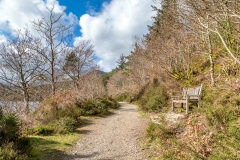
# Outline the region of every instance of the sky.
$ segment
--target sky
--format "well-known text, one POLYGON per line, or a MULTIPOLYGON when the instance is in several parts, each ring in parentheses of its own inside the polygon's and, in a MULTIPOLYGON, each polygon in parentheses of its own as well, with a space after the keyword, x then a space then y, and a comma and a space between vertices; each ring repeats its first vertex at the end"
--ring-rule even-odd
POLYGON ((74 31, 76 36, 74 39, 74 43, 83 40, 90 40, 94 46, 95 53, 98 58, 97 62, 101 69, 106 72, 110 71, 117 66, 116 62, 122 53, 126 56, 130 54, 133 49, 133 36, 137 36, 141 37, 148 33, 147 25, 151 25, 153 21, 151 17, 157 14, 152 9, 150 5, 159 6, 159 4, 154 3, 153 0, 0 0, 0 42, 3 42, 6 38, 6 33, 10 33, 15 29, 19 29, 27 26, 33 34, 38 35, 35 31, 29 27, 29 22, 35 20, 40 19, 42 16, 47 17, 47 13, 46 6, 50 6, 55 1, 55 8, 54 10, 55 14, 65 13, 64 18, 66 20, 74 25, 74 31))

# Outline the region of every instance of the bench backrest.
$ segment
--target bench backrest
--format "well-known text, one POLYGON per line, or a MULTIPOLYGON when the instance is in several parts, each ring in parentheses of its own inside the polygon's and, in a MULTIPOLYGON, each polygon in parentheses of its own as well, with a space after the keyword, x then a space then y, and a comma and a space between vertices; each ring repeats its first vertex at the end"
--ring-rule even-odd
POLYGON ((203 85, 200 86, 192 88, 183 88, 182 94, 183 98, 186 98, 186 95, 188 95, 190 99, 198 99, 198 97, 200 97, 202 93, 202 87, 203 85))

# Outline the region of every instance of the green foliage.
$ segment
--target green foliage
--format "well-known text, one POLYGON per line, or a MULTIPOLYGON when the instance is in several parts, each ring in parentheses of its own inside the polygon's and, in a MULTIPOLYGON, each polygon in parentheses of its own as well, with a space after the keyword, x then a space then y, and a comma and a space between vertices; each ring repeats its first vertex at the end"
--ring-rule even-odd
MULTIPOLYGON (((79 65, 79 58, 76 53, 72 52, 70 53, 67 55, 66 54, 64 65, 62 69, 65 71, 67 71, 69 73, 74 74, 71 76, 75 76, 74 79, 77 78, 79 78, 79 76, 81 69, 79 65)), ((84 63, 84 61, 82 65, 86 65, 84 63)))
POLYGON ((81 115, 85 116, 100 115, 104 115, 109 113, 109 109, 115 109, 119 107, 119 105, 113 98, 109 97, 103 97, 95 100, 93 99, 83 100, 79 100, 75 102, 76 107, 80 108, 81 110, 81 115))
POLYGON ((150 87, 150 83, 147 84, 141 88, 139 92, 133 96, 135 97, 132 98, 132 101, 139 101, 148 90, 150 87))
POLYGON ((3 112, 1 106, 0 109, 0 121, 3 117, 3 112))
POLYGON ((0 160, 25 160, 26 158, 27 157, 23 155, 19 155, 19 153, 16 149, 15 146, 16 145, 12 142, 8 143, 3 144, 5 145, 0 146, 0 160))
POLYGON ((205 88, 204 91, 203 103, 204 113, 210 126, 212 126, 219 130, 228 127, 231 122, 236 120, 240 115, 239 105, 240 99, 240 97, 229 90, 224 90, 217 88, 205 88))
POLYGON ((64 68, 67 68, 76 69, 74 68, 76 65, 77 62, 78 64, 78 60, 75 54, 76 53, 71 52, 73 53, 71 53, 65 57, 65 61, 64 68))
MULTIPOLYGON (((155 151, 159 150, 161 150, 161 154, 157 154, 156 157, 158 159, 179 159, 179 156, 177 150, 182 150, 180 149, 186 148, 177 140, 176 135, 176 134, 173 127, 162 124, 160 124, 150 123, 148 128, 147 131, 147 135, 149 139, 148 143, 149 142, 152 146, 153 145, 155 151)), ((154 152, 152 156, 153 156, 157 153, 155 152, 154 152)), ((181 159, 186 159, 186 157, 182 157, 181 159)))
POLYGON ((32 135, 42 135, 44 136, 56 134, 64 134, 72 132, 74 132, 78 125, 79 124, 77 120, 71 117, 63 117, 59 119, 48 123, 47 125, 41 125, 34 128, 27 128, 29 129, 25 130, 25 134, 32 135))
POLYGON ((229 124, 234 121, 240 116, 240 112, 239 108, 232 107, 228 106, 216 106, 212 107, 209 107, 206 112, 207 122, 208 120, 209 125, 214 127, 219 130, 223 129, 224 128, 228 127, 229 124))
POLYGON ((63 134, 59 134, 46 136, 30 136, 29 138, 33 147, 30 154, 32 156, 26 160, 58 160, 63 159, 63 155, 67 152, 64 151, 69 150, 76 144, 76 143, 79 139, 79 138, 82 134, 78 132, 74 132, 74 133, 63 134))
POLYGON ((209 159, 216 160, 222 160, 227 159, 231 160, 240 159, 239 151, 240 149, 240 145, 239 141, 240 137, 240 124, 238 123, 239 124, 234 124, 229 126, 225 131, 220 132, 214 136, 215 146, 215 147, 211 154, 209 159))
POLYGON ((214 129, 215 135, 213 138, 214 146, 212 153, 210 155, 209 159, 216 160, 231 159, 235 160, 240 158, 238 151, 240 150, 240 146, 239 142, 240 136, 240 119, 239 121, 240 114, 239 105, 240 97, 232 91, 224 89, 214 88, 207 88, 203 98, 204 103, 203 106, 204 107, 203 112, 206 116, 207 121, 210 126, 214 129))
POLYGON ((203 90, 204 94, 203 95, 203 102, 204 102, 203 106, 208 107, 209 105, 213 105, 215 101, 219 95, 218 95, 219 93, 220 92, 215 89, 209 88, 205 88, 204 86, 203 90))
POLYGON ((105 89, 107 89, 107 85, 109 78, 110 80, 111 75, 109 74, 104 74, 101 76, 102 82, 102 83, 105 89))
POLYGON ((33 128, 32 134, 30 131, 29 134, 42 135, 46 135, 53 134, 54 130, 54 128, 50 126, 46 125, 44 125, 46 126, 43 125, 39 126, 34 129, 33 128))
POLYGON ((167 106, 168 100, 168 96, 166 91, 164 87, 160 86, 157 86, 159 87, 149 89, 147 92, 145 92, 139 101, 139 102, 141 109, 145 110, 146 111, 160 111, 162 108, 167 106))
POLYGON ((125 101, 131 103, 133 101, 134 95, 128 93, 124 93, 122 94, 116 95, 114 98, 115 100, 120 102, 121 101, 125 101))
POLYGON ((16 115, 12 114, 4 114, 0 109, 0 160, 21 160, 26 158, 26 154, 30 152, 29 151, 31 148, 31 146, 29 142, 29 139, 22 137, 21 132, 21 127, 19 118, 16 115))
POLYGON ((119 70, 120 69, 121 70, 125 68, 126 62, 126 57, 122 54, 121 54, 119 59, 117 61, 119 70))
POLYGON ((7 114, 9 115, 4 115, 0 121, 0 143, 3 142, 15 141, 20 135, 20 124, 19 120, 16 116, 12 114, 7 114))
POLYGON ((121 105, 118 104, 116 100, 111 97, 101 97, 97 100, 101 102, 99 103, 101 103, 109 108, 114 109, 120 108, 118 107, 121 105))
POLYGON ((60 134, 64 134, 75 131, 76 127, 77 129, 77 124, 78 124, 76 120, 74 118, 68 117, 63 117, 57 121, 57 125, 56 132, 60 134))
POLYGON ((79 100, 75 102, 75 105, 79 108, 81 109, 81 115, 85 116, 98 115, 101 113, 106 113, 107 109, 100 105, 99 104, 97 105, 96 101, 90 99, 88 100, 79 100))
POLYGON ((51 100, 49 100, 44 104, 48 106, 48 109, 44 110, 44 107, 43 107, 36 111, 36 118, 40 124, 40 125, 34 128, 29 128, 25 130, 25 133, 29 135, 29 134, 38 135, 49 135, 57 133, 62 134, 69 133, 67 132, 72 132, 76 129, 77 125, 81 123, 80 116, 86 116, 105 115, 109 113, 109 109, 116 109, 120 106, 119 105, 113 98, 109 97, 102 97, 97 99, 77 100, 73 103, 75 104, 66 104, 63 106, 59 107, 59 104, 55 103, 51 100))
POLYGON ((29 154, 33 147, 31 143, 30 144, 30 139, 27 137, 19 137, 15 142, 16 149, 17 149, 19 154, 22 155, 29 155, 29 154))
POLYGON ((164 141, 169 138, 173 138, 174 136, 173 129, 171 128, 169 128, 163 125, 152 123, 150 123, 148 128, 147 131, 147 135, 150 139, 150 141, 152 141, 156 139, 159 139, 164 141))
POLYGON ((214 87, 215 88, 206 88, 205 86, 204 90, 203 99, 203 107, 209 108, 207 107, 212 106, 218 106, 218 105, 222 106, 231 105, 232 107, 236 107, 240 106, 240 96, 232 91, 227 89, 222 89, 214 87))
POLYGON ((55 103, 50 100, 47 101, 49 102, 45 102, 45 104, 43 106, 47 105, 48 107, 46 110, 44 107, 40 107, 39 109, 35 111, 36 120, 41 124, 47 125, 48 124, 57 120, 58 120, 63 117, 71 117, 75 119, 76 121, 80 122, 80 118, 82 110, 74 105, 75 104, 66 104, 63 106, 59 107, 59 104, 55 103))

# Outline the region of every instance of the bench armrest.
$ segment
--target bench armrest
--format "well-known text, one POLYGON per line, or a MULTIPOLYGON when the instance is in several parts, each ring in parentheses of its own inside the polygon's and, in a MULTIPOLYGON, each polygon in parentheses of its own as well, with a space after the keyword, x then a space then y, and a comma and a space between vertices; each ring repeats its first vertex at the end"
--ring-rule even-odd
POLYGON ((177 99, 175 98, 181 99, 183 97, 181 96, 171 96, 172 99, 177 99))

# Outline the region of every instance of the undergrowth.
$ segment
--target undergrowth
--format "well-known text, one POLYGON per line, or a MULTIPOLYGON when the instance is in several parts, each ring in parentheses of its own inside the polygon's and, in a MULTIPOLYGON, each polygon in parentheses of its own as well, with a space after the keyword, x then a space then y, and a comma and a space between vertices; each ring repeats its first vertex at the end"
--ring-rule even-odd
POLYGON ((0 160, 24 160, 28 155, 28 154, 32 147, 30 144, 30 140, 24 137, 23 136, 21 132, 21 122, 19 118, 16 115, 12 114, 4 114, 0 108, 0 160))
POLYGON ((96 99, 76 100, 72 103, 62 104, 64 103, 58 103, 51 99, 46 100, 41 107, 38 108, 34 113, 34 120, 27 125, 23 125, 18 117, 14 114, 4 114, 0 108, 0 160, 17 160, 34 159, 38 159, 37 157, 41 157, 40 159, 48 159, 51 155, 70 147, 77 139, 80 134, 75 130, 82 124, 81 116, 100 116, 107 115, 111 113, 111 109, 116 109, 120 106, 113 98, 109 97, 101 97, 96 99), (66 144, 59 144, 63 141, 60 137, 65 137, 66 141, 67 139, 66 144), (45 147, 50 147, 50 151, 48 154, 45 147), (40 152, 37 151, 35 147, 39 145, 38 149, 42 151, 40 152), (68 138, 71 142, 71 144, 67 144, 68 138), (33 136, 37 136, 39 138, 33 138, 33 136), (57 138, 56 143, 54 137, 57 138), (62 146, 59 150, 59 146, 62 146))
POLYGON ((49 100, 43 104, 45 105, 41 107, 35 112, 37 126, 33 128, 27 128, 25 131, 26 134, 40 135, 63 134, 64 134, 75 131, 76 128, 81 124, 81 120, 80 117, 83 116, 96 116, 107 115, 109 114, 111 109, 116 109, 120 106, 119 105, 113 98, 109 97, 101 97, 96 99, 76 100, 74 103, 68 104, 63 105, 55 103, 53 100, 49 100))
POLYGON ((167 106, 168 102, 168 95, 164 87, 162 86, 158 86, 156 87, 150 88, 145 92, 143 94, 139 100, 138 101, 139 104, 141 109, 145 111, 149 111, 151 112, 155 111, 156 112, 160 111, 165 107, 167 106))
POLYGON ((163 125, 150 123, 147 132, 148 140, 146 143, 150 148, 152 155, 151 155, 153 159, 199 159, 220 160, 229 159, 233 160, 240 159, 240 153, 239 155, 240 145, 239 141, 240 139, 240 96, 232 91, 215 87, 216 88, 211 88, 205 87, 203 94, 203 98, 200 109, 193 109, 187 117, 187 119, 182 125, 185 128, 180 128, 166 124, 163 125))
POLYGON ((203 112, 206 116, 209 126, 215 134, 213 138, 215 145, 209 158, 214 160, 221 159, 221 160, 226 159, 240 159, 240 153, 239 155, 240 146, 239 142, 240 136, 240 102, 239 104, 240 99, 239 95, 229 90, 224 90, 217 88, 210 90, 214 93, 208 93, 203 97, 205 101, 203 112), (209 99, 210 96, 213 96, 214 100, 209 99))
POLYGON ((163 111, 163 109, 167 107, 169 99, 169 96, 164 86, 160 85, 158 81, 158 79, 153 79, 155 80, 151 83, 146 84, 145 86, 140 89, 137 93, 133 94, 126 93, 115 96, 114 98, 119 101, 124 101, 132 103, 132 102, 137 103, 141 110, 148 112, 158 112, 163 111))

